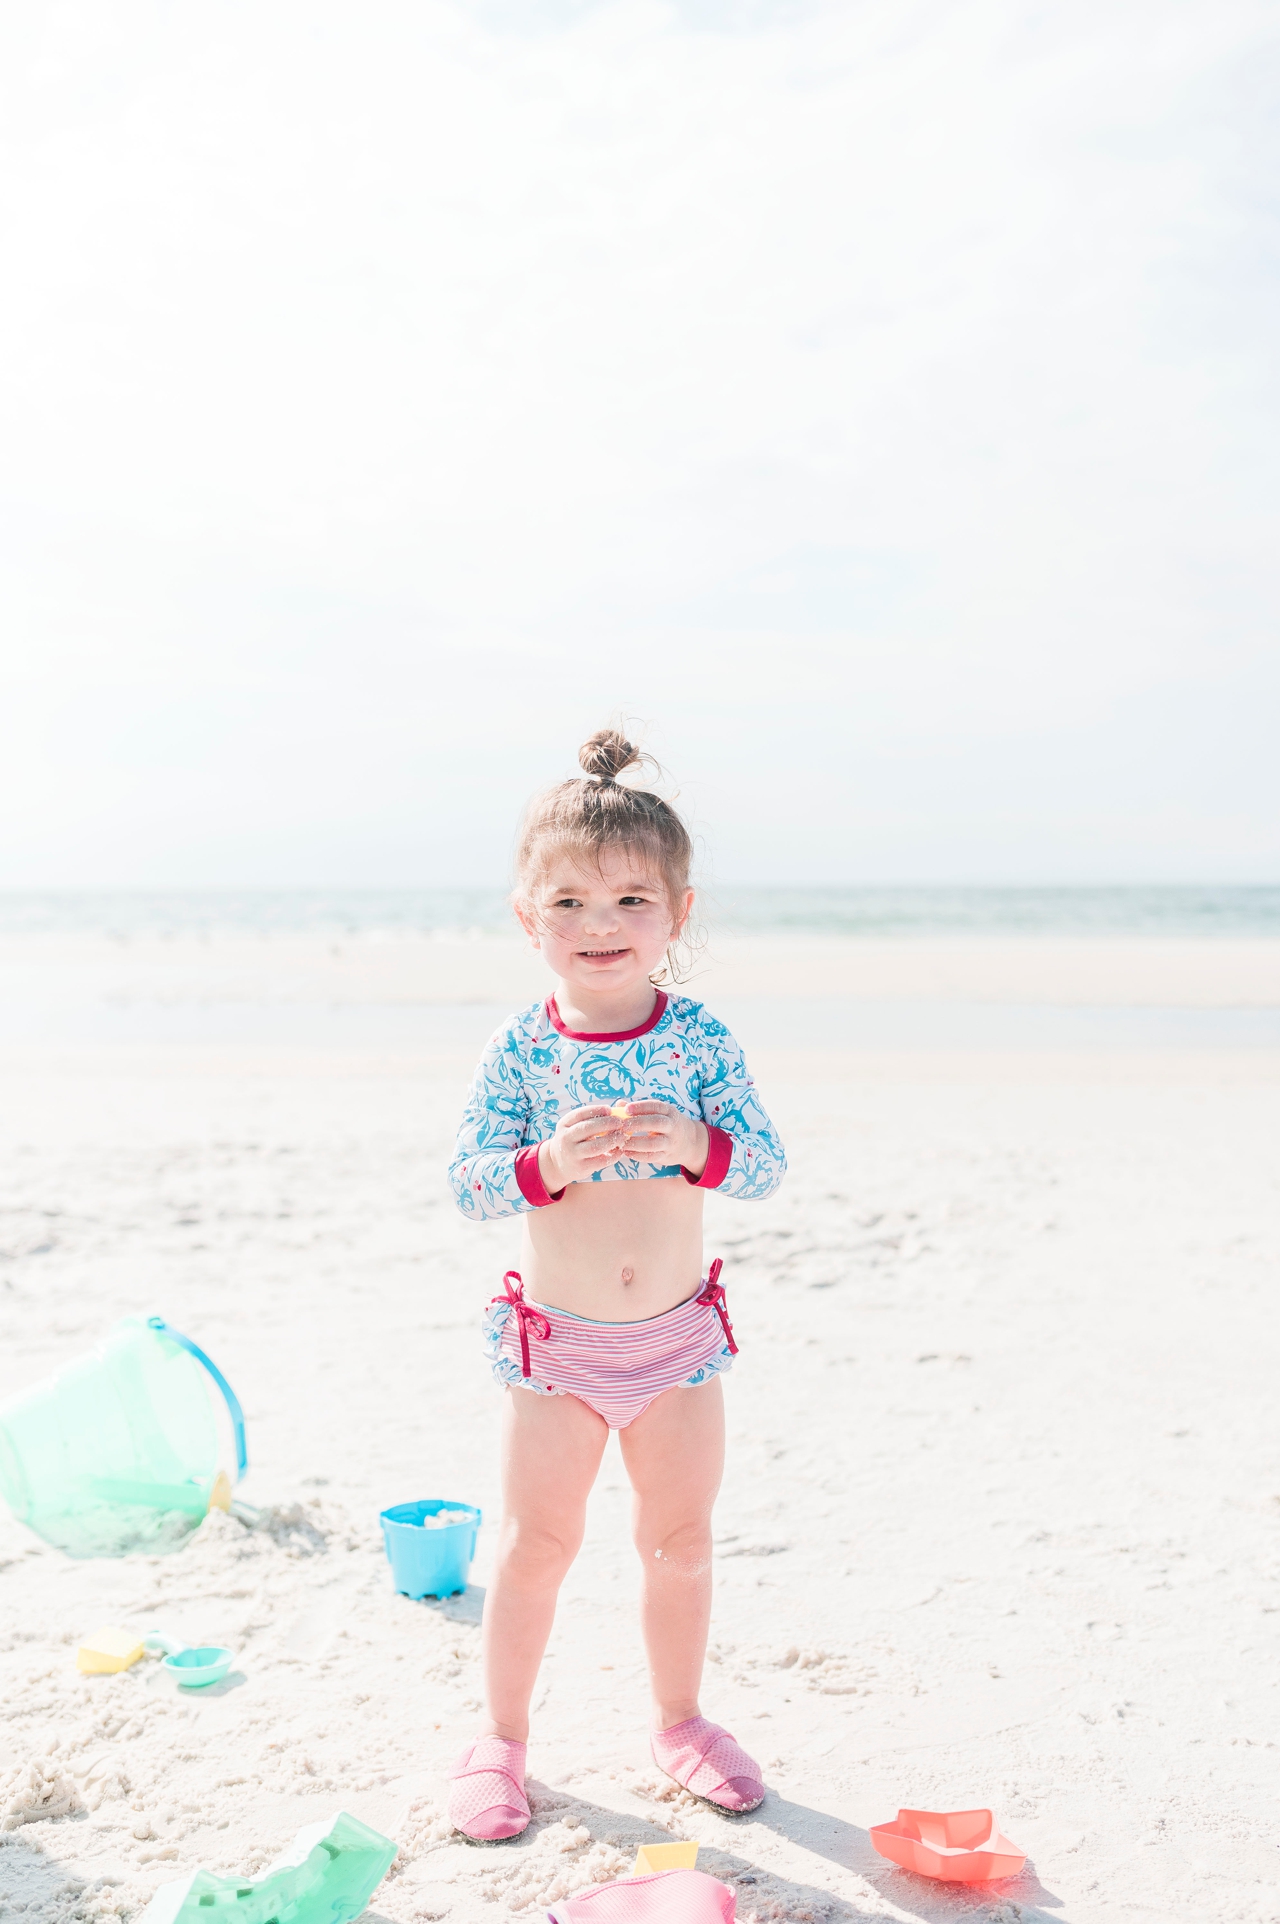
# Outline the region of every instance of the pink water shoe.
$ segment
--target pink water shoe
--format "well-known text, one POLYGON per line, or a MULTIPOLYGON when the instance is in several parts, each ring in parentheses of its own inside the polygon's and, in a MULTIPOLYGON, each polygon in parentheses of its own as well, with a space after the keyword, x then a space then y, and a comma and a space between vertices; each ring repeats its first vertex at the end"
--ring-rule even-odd
POLYGON ((473 1843, 495 1843, 521 1834, 531 1821, 530 1807, 524 1791, 526 1744, 493 1736, 480 1737, 459 1755, 452 1768, 448 1815, 456 1830, 473 1843))
POLYGON ((656 1764, 677 1783, 716 1808, 730 1814, 742 1814, 757 1809, 764 1800, 765 1790, 758 1766, 727 1731, 699 1716, 662 1731, 651 1733, 651 1751, 656 1764))

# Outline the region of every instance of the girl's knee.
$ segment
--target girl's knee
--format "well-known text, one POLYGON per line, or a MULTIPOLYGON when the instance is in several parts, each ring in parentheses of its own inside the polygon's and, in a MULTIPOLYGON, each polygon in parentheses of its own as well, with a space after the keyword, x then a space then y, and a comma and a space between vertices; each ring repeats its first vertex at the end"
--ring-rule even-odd
POLYGON ((530 1583, 558 1583, 568 1571, 580 1547, 582 1536, 581 1526, 553 1526, 529 1523, 515 1518, 505 1518, 502 1526, 499 1550, 499 1559, 505 1574, 530 1583))
POLYGON ((662 1564, 669 1571, 687 1576, 700 1576, 711 1567, 712 1539, 709 1521, 703 1517, 688 1519, 656 1529, 646 1528, 643 1517, 638 1521, 635 1533, 635 1546, 643 1564, 662 1564))

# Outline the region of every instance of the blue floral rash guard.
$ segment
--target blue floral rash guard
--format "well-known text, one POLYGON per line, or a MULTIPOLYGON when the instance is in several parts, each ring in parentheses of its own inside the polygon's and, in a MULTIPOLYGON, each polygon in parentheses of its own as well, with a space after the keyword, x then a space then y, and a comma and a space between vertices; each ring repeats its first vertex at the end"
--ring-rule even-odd
POLYGON ((739 1199, 764 1199, 778 1187, 786 1168, 785 1152, 748 1073, 741 1049, 727 1029, 696 1001, 659 992, 653 1013, 641 1028, 616 1035, 574 1033, 563 1026, 553 996, 515 1015, 491 1039, 478 1066, 458 1135, 449 1177, 459 1209, 474 1221, 497 1220, 550 1205, 564 1192, 548 1193, 537 1166, 537 1150, 567 1112, 594 1104, 649 1100, 662 1101, 707 1124, 711 1146, 705 1172, 695 1179, 684 1168, 623 1159, 592 1174, 591 1181, 679 1178, 739 1199))

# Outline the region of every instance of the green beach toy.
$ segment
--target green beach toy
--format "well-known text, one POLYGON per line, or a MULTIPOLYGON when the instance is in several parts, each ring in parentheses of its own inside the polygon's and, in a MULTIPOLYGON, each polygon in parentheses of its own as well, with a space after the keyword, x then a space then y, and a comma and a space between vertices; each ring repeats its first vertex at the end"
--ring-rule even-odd
POLYGON ((230 1500, 226 1474, 219 1469, 219 1437, 210 1385, 220 1390, 233 1430, 237 1480, 247 1465, 243 1415, 237 1398, 219 1369, 197 1345, 159 1317, 125 1319, 97 1348, 0 1408, 0 1492, 18 1520, 73 1557, 118 1556, 135 1549, 175 1547, 216 1502, 230 1500))
POLYGON ((203 1868, 161 1886, 138 1919, 138 1924, 347 1924, 359 1917, 397 1855, 397 1844, 343 1810, 332 1818, 300 1830, 290 1847, 257 1877, 224 1877, 203 1868))
POLYGON ((158 1631, 147 1632, 143 1640, 148 1650, 164 1652, 161 1669, 183 1688, 201 1688, 222 1681, 234 1660, 234 1653, 226 1647, 209 1645, 193 1646, 158 1631))

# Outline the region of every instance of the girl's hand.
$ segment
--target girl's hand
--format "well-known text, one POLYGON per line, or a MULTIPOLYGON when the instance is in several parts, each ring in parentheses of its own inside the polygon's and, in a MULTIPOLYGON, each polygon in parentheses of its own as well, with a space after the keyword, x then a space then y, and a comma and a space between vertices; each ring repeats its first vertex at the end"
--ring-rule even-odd
POLYGON ((588 1179, 595 1171, 616 1160, 621 1152, 626 1124, 613 1115, 606 1105, 592 1105, 568 1112, 560 1118, 553 1136, 543 1141, 539 1148, 538 1163, 539 1171, 549 1192, 555 1192, 569 1184, 588 1179))
POLYGON ((706 1125, 668 1104, 656 1101, 640 1101, 628 1105, 629 1115, 623 1124, 622 1154, 639 1160, 664 1164, 678 1163, 692 1175, 700 1177, 706 1166, 710 1144, 706 1125))

